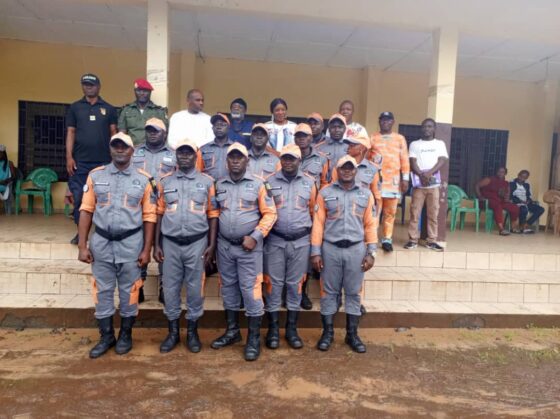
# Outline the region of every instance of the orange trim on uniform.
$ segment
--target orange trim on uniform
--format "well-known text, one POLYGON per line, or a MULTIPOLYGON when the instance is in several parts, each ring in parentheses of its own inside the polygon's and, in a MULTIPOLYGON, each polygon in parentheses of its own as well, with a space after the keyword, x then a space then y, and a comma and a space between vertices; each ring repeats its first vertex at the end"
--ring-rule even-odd
POLYGON ((304 274, 299 282, 298 287, 298 295, 300 295, 302 294, 303 284, 305 283, 307 278, 307 274, 304 274))
POLYGON ((155 223, 157 222, 157 207, 156 203, 152 202, 151 197, 153 193, 152 185, 148 182, 145 188, 142 200, 142 218, 144 222, 148 222, 155 223))
POLYGON ((320 189, 321 189, 329 184, 328 177, 329 172, 329 168, 330 164, 328 158, 323 166, 323 167, 320 180, 320 189))
POLYGON ((197 152, 197 154, 195 166, 196 170, 197 170, 201 172, 204 170, 204 162, 202 158, 202 154, 200 148, 197 152))
POLYGON ((364 227, 364 238, 366 244, 376 244, 378 241, 377 229, 378 227, 378 217, 374 216, 373 213, 375 202, 374 197, 370 195, 369 197, 367 206, 364 215, 363 219, 364 227))
POLYGON ((133 284, 131 288, 129 301, 129 305, 133 305, 138 304, 139 294, 140 288, 142 288, 143 284, 143 282, 141 278, 136 280, 133 284))
POLYGON ((88 176, 86 181, 87 189, 86 193, 85 191, 82 198, 82 203, 80 207, 80 211, 86 211, 92 213, 94 212, 96 204, 96 199, 95 194, 93 188, 93 182, 90 176, 88 176))
POLYGON ((316 202, 314 206, 315 208, 311 236, 311 246, 321 246, 323 241, 325 220, 326 220, 326 212, 324 199, 322 195, 318 194, 316 202))
POLYGON ((159 181, 157 185, 158 193, 158 197, 156 207, 156 214, 159 215, 164 215, 166 208, 166 204, 164 198, 164 194, 163 192, 164 190, 162 185, 159 181))
POLYGON ((272 281, 269 275, 264 274, 263 276, 263 280, 265 287, 265 291, 267 295, 271 295, 272 293, 272 281))
POLYGON ((92 275, 91 280, 91 285, 92 287, 91 292, 94 303, 96 305, 99 303, 97 293, 98 295, 98 291, 95 278, 92 275))
POLYGON ((276 207, 273 201, 271 206, 267 202, 268 195, 265 186, 261 185, 259 189, 258 196, 258 202, 259 210, 262 216, 256 228, 258 230, 262 233, 263 237, 266 237, 269 233, 277 219, 277 214, 276 207))
POLYGON ((206 275, 205 271, 202 272, 201 285, 201 294, 200 292, 201 297, 205 297, 205 291, 206 279, 206 275))
POLYGON ((320 289, 320 297, 322 298, 326 297, 326 293, 325 293, 323 285, 323 281, 322 276, 319 281, 320 289))
POLYGON ((264 274, 260 273, 256 275, 255 283, 253 289, 253 299, 256 300, 262 300, 262 293, 263 275, 264 274))
POLYGON ((210 219, 214 218, 218 218, 220 214, 220 210, 214 205, 216 192, 214 184, 212 184, 209 189, 208 192, 207 218, 210 219))

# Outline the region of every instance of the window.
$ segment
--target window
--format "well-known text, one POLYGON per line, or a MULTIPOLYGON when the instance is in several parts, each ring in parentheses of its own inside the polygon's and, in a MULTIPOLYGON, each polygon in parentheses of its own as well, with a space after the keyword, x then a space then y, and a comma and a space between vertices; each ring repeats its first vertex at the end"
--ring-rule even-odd
POLYGON ((69 105, 65 104, 19 101, 19 114, 18 167, 26 177, 35 168, 46 167, 53 169, 58 175, 60 181, 66 181, 68 177, 66 169, 65 148, 65 116, 69 105))
MULTIPOLYGON (((449 184, 459 185, 470 197, 475 195, 474 185, 483 177, 493 175, 498 167, 506 165, 507 150, 509 131, 499 130, 464 128, 452 128, 452 135, 450 155, 449 184)), ((399 131, 407 140, 407 144, 421 137, 421 127, 417 125, 399 125, 399 131)))

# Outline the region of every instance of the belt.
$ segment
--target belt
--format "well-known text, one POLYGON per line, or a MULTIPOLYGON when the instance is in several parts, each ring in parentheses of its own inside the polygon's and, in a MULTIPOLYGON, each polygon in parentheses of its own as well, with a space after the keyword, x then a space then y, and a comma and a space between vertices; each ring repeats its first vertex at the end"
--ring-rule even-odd
POLYGON ((173 236, 163 235, 165 238, 179 245, 188 245, 196 242, 200 240, 206 236, 208 232, 204 232, 196 235, 183 237, 179 237, 173 236))
POLYGON ((295 234, 284 234, 279 232, 275 230, 271 230, 271 234, 275 235, 285 240, 286 241, 295 241, 299 239, 309 235, 312 229, 308 227, 299 233, 295 234))
POLYGON ((326 241, 329 243, 339 248, 348 248, 358 244, 363 243, 363 241, 356 241, 344 240, 340 240, 335 242, 326 241))
POLYGON ((233 239, 227 238, 221 234, 219 234, 219 238, 220 238, 228 242, 233 245, 238 246, 242 245, 243 241, 244 241, 244 237, 233 239))
POLYGON ((142 227, 140 227, 130 230, 125 231, 119 234, 114 234, 107 231, 97 226, 95 226, 95 232, 101 236, 102 237, 110 241, 121 241, 133 235, 142 230, 142 227))

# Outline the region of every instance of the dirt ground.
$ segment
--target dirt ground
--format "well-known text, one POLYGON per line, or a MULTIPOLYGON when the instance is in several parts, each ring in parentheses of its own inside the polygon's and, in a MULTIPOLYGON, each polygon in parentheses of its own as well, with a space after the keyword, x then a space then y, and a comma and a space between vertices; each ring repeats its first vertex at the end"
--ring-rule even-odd
POLYGON ((368 354, 360 355, 351 352, 343 343, 343 330, 337 330, 335 346, 327 354, 318 351, 313 347, 320 333, 317 329, 301 330, 306 347, 299 351, 289 350, 283 340, 281 349, 274 351, 264 349, 260 359, 252 363, 243 362, 241 344, 218 351, 209 348, 210 340, 219 334, 218 330, 201 331, 204 348, 200 354, 189 354, 183 345, 167 355, 159 354, 159 343, 165 336, 164 329, 134 329, 134 350, 125 356, 119 356, 112 352, 97 360, 90 360, 86 354, 98 337, 95 329, 29 329, 21 331, 0 328, 0 417, 35 418, 61 417, 163 417, 226 418, 332 418, 423 417, 446 418, 531 417, 560 418, 560 329, 510 329, 415 329, 397 331, 390 329, 367 329, 361 333, 368 346, 368 354))

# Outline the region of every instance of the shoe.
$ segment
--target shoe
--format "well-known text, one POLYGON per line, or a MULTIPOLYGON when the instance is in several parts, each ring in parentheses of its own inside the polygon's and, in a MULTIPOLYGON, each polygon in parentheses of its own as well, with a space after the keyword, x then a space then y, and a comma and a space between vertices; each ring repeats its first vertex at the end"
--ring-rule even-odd
POLYGON ((417 248, 418 244, 416 242, 410 241, 404 245, 405 250, 406 249, 412 249, 417 248))
POLYGON ((366 353, 366 347, 361 340, 357 334, 359 321, 360 316, 358 316, 347 314, 346 317, 346 332, 345 343, 350 346, 352 350, 358 353, 366 353))
POLYGON ((510 234, 510 232, 506 230, 501 230, 499 233, 500 236, 509 236, 510 234))
POLYGON ((323 330, 322 334, 317 344, 317 348, 322 351, 327 351, 330 347, 333 341, 334 337, 334 315, 321 315, 323 330))
POLYGON ((300 304, 300 307, 305 310, 310 310, 313 308, 313 304, 309 297, 307 293, 308 280, 303 283, 302 292, 302 296, 300 304))
POLYGON ((91 349, 89 353, 89 357, 93 359, 97 358, 104 354, 111 348, 116 345, 116 339, 114 333, 113 321, 113 317, 111 316, 101 319, 97 319, 100 335, 100 339, 98 343, 91 349))
POLYGON ((229 310, 225 310, 226 324, 227 324, 225 333, 213 341, 210 347, 214 349, 219 349, 223 347, 231 345, 238 342, 242 340, 239 325, 239 311, 229 310))
POLYGON ((122 355, 126 354, 131 350, 133 345, 132 338, 132 329, 135 322, 135 315, 134 316, 121 318, 121 327, 120 327, 118 339, 116 343, 115 350, 117 354, 122 355))
POLYGON ((287 314, 286 329, 285 334, 285 338, 291 348, 296 349, 301 349, 303 346, 303 342, 299 336, 297 330, 297 324, 299 312, 297 311, 288 311, 287 314))
POLYGON ((198 333, 197 328, 198 320, 187 320, 187 329, 186 344, 189 351, 193 353, 197 353, 201 351, 201 344, 198 333))
POLYGON ((257 360, 260 355, 260 331, 262 316, 252 316, 248 318, 248 331, 247 340, 244 351, 244 357, 246 361, 253 361, 257 360))
POLYGON ((443 252, 444 250, 444 248, 438 244, 434 242, 430 243, 428 243, 424 246, 427 248, 431 250, 439 252, 443 252))
POLYGON ((382 247, 383 250, 387 252, 392 252, 393 250, 393 248, 392 243, 387 242, 383 242, 381 247, 382 247))
POLYGON ((529 228, 525 228, 527 229, 523 229, 523 234, 535 234, 535 231, 529 228))
POLYGON ((522 234, 523 232, 522 230, 518 229, 514 229, 513 228, 512 233, 517 234, 522 234))
POLYGON ((167 353, 171 351, 180 341, 180 319, 176 319, 174 320, 168 321, 168 330, 169 332, 167 336, 160 346, 160 353, 167 353))
POLYGON ((144 289, 143 285, 139 290, 138 300, 138 304, 140 304, 144 302, 145 300, 144 289))
POLYGON ((74 245, 78 245, 79 241, 79 235, 77 234, 70 240, 70 244, 74 245))
POLYGON ((267 348, 272 349, 277 349, 279 346, 280 335, 279 330, 279 311, 273 312, 267 312, 268 324, 268 331, 266 335, 265 342, 267 348))

